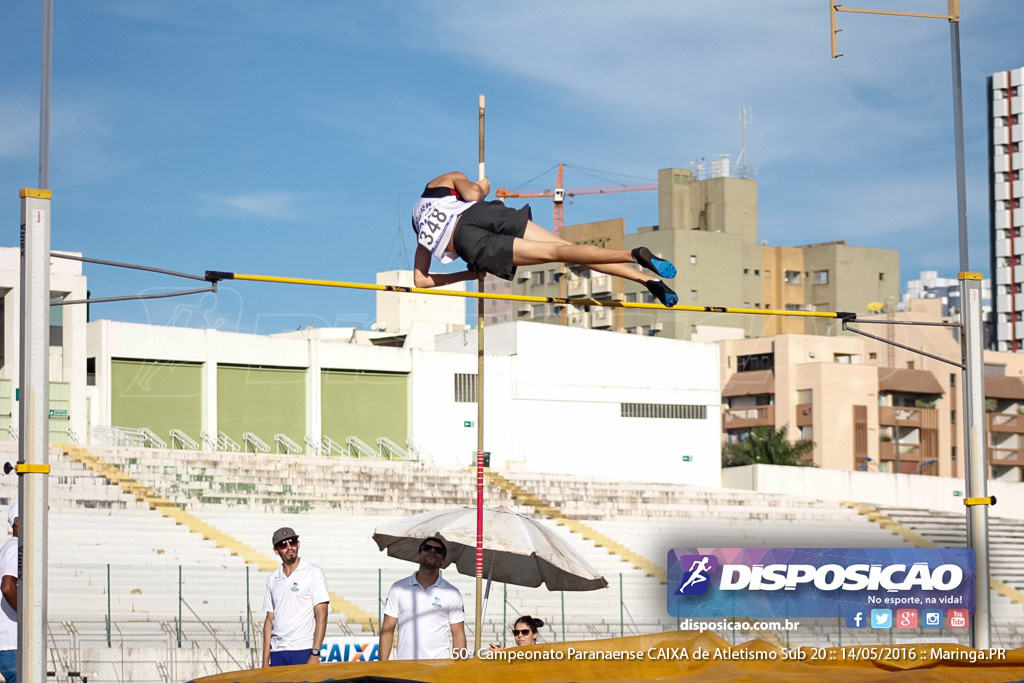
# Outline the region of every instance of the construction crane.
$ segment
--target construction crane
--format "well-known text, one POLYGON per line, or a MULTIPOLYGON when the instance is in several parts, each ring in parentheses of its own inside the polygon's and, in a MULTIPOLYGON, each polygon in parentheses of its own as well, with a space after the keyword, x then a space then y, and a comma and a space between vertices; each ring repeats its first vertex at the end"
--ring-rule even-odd
POLYGON ((564 164, 559 163, 555 189, 550 189, 526 191, 511 191, 504 188, 497 188, 494 196, 499 199, 514 198, 525 198, 552 197, 554 206, 552 227, 554 234, 558 235, 564 224, 564 206, 565 198, 583 195, 603 194, 642 191, 653 191, 658 189, 658 183, 638 184, 588 188, 564 189, 563 184, 563 172, 564 164))

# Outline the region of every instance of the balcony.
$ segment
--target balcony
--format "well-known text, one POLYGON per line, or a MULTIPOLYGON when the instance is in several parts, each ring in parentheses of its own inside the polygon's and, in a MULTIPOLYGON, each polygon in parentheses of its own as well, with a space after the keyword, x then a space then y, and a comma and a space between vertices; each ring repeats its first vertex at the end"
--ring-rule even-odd
POLYGON ((937 410, 928 408, 879 406, 879 426, 898 426, 908 428, 934 427, 937 423, 937 410))
POLYGON ((990 447, 987 449, 988 455, 989 465, 994 466, 1024 466, 1024 449, 1000 448, 990 447))
POLYGON ((987 428, 990 432, 1001 433, 1024 434, 1024 415, 1020 415, 1015 413, 994 413, 986 413, 987 424, 987 428))
POLYGON ((796 407, 796 425, 799 427, 812 426, 814 422, 813 417, 813 404, 808 403, 806 404, 798 404, 796 407))
POLYGON ((725 409, 723 413, 723 429, 732 430, 747 429, 758 426, 775 426, 775 405, 766 405, 743 408, 725 409))

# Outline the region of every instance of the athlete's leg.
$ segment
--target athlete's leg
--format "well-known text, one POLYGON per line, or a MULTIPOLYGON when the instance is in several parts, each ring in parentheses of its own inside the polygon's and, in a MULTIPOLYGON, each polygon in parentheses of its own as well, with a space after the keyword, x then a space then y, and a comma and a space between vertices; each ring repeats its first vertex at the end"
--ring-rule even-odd
POLYGON ((534 222, 529 220, 523 238, 516 238, 513 244, 513 261, 515 265, 537 265, 542 263, 559 262, 577 263, 593 270, 630 280, 644 285, 663 305, 671 307, 678 303, 678 296, 661 281, 629 265, 639 262, 651 269, 667 267, 671 271, 665 277, 673 277, 676 269, 667 261, 655 258, 647 248, 638 248, 631 252, 607 249, 590 245, 575 245, 553 234, 534 222))
POLYGON ((552 262, 575 263, 602 272, 643 284, 655 278, 629 265, 637 263, 630 251, 608 249, 591 245, 577 245, 558 237, 538 224, 529 221, 522 239, 516 239, 513 245, 513 264, 518 265, 533 265, 552 262))

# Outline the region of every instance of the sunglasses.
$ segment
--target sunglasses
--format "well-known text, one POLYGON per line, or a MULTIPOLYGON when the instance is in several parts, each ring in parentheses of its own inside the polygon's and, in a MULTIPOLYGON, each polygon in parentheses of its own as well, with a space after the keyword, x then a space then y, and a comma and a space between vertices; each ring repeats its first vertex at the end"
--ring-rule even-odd
POLYGON ((426 552, 432 552, 439 555, 444 556, 446 555, 446 551, 443 547, 439 546, 429 545, 425 545, 421 547, 421 551, 426 552))
POLYGON ((513 635, 518 636, 526 636, 531 634, 533 632, 529 629, 512 629, 513 635))
POLYGON ((279 550, 283 549, 289 546, 293 546, 298 547, 299 542, 297 538, 292 538, 290 539, 286 539, 278 543, 274 547, 279 550))

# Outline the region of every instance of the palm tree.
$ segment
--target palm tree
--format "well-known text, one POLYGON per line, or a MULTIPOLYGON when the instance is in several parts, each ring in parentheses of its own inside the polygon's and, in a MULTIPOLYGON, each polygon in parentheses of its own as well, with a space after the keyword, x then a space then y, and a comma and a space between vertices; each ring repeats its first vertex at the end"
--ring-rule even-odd
POLYGON ((770 426, 757 426, 752 429, 742 441, 727 445, 723 456, 723 467, 729 467, 753 464, 766 464, 792 466, 814 466, 813 463, 806 463, 801 460, 814 449, 814 442, 809 440, 801 440, 791 443, 787 440, 787 427, 784 426, 777 430, 770 426))

